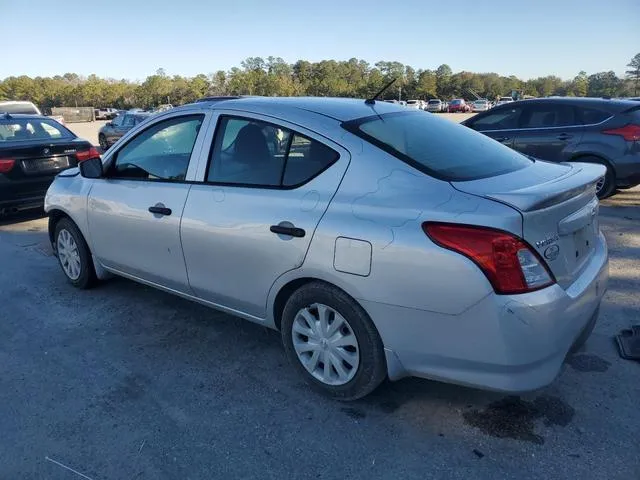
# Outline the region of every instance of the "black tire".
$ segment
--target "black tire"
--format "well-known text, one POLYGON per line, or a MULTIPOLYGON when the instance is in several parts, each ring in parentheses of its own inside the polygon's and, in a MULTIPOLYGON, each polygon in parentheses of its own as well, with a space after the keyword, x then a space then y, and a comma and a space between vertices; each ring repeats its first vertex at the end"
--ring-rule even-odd
POLYGON ((322 282, 314 282, 305 285, 296 290, 287 301, 283 312, 281 326, 281 333, 285 351, 289 360, 311 386, 317 390, 337 400, 348 401, 359 399, 369 394, 381 384, 387 375, 387 369, 383 345, 378 333, 370 318, 361 306, 344 292, 338 288, 322 282), (354 377, 344 385, 329 385, 313 377, 302 364, 294 348, 292 331, 293 323, 298 311, 315 303, 321 303, 337 311, 347 320, 357 340, 360 357, 360 362, 354 377))
POLYGON ((91 254, 87 244, 82 234, 76 225, 69 218, 63 218, 56 223, 54 238, 54 247, 57 253, 58 240, 62 231, 67 231, 71 236, 75 242, 80 260, 80 273, 77 279, 71 278, 66 272, 59 254, 57 255, 58 261, 65 276, 70 283, 77 288, 82 289, 87 289, 93 286, 97 281, 95 270, 91 254))
POLYGON ((102 150, 105 151, 109 148, 108 145, 106 138, 104 134, 99 134, 99 144, 102 150))
POLYGON ((615 192, 616 186, 616 181, 614 172, 606 161, 598 157, 594 156, 586 156, 584 157, 579 157, 573 160, 574 162, 594 163, 602 165, 607 169, 604 179, 604 182, 602 186, 598 192, 597 190, 597 195, 599 199, 604 199, 610 196, 615 192))

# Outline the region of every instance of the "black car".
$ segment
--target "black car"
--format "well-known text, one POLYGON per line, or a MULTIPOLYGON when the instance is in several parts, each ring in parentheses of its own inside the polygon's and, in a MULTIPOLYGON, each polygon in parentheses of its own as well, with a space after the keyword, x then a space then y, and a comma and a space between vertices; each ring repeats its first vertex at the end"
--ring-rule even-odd
POLYGON ((133 112, 129 111, 117 115, 113 121, 107 123, 100 129, 98 137, 100 147, 105 151, 130 130, 135 126, 148 118, 151 114, 148 112, 139 111, 133 112))
POLYGON ((531 157, 556 162, 569 162, 573 161, 599 163, 607 167, 607 174, 597 186, 599 198, 604 198, 612 194, 616 188, 629 188, 640 184, 640 105, 634 101, 593 98, 560 97, 525 100, 499 106, 468 119, 463 124, 531 157))
POLYGON ((46 192, 54 177, 62 170, 77 166, 78 162, 100 156, 98 151, 88 142, 79 138, 69 130, 54 120, 38 115, 1 114, 0 119, 0 216, 26 209, 42 207, 46 192))

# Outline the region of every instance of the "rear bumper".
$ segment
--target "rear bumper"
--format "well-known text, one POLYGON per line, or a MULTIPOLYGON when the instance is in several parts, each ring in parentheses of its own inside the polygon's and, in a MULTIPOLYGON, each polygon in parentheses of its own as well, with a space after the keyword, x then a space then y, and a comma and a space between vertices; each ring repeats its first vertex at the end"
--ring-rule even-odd
POLYGON ((601 233, 592 261, 579 278, 566 290, 557 285, 527 294, 508 296, 491 294, 460 315, 448 315, 372 302, 362 302, 380 332, 385 347, 389 377, 393 380, 409 375, 504 392, 520 392, 538 389, 551 383, 558 374, 567 354, 580 335, 596 320, 600 303, 608 284, 608 253, 604 238, 601 233))

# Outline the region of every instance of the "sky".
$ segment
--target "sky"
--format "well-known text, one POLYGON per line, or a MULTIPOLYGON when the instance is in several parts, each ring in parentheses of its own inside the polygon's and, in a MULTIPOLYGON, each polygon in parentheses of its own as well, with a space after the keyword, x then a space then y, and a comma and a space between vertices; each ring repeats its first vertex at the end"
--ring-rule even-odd
POLYGON ((169 75, 193 76, 232 68, 249 56, 280 57, 291 64, 299 59, 314 61, 326 59, 347 60, 353 57, 374 63, 380 60, 399 61, 415 68, 434 69, 446 62, 454 71, 495 72, 524 79, 553 74, 565 79, 573 78, 581 70, 591 73, 612 70, 622 76, 632 56, 640 52, 640 0, 437 0, 226 0, 103 0, 0 0, 0 22, 6 32, 18 27, 21 35, 9 34, 0 57, 0 79, 10 76, 50 76, 71 72, 86 75, 94 73, 101 77, 142 80, 162 67, 169 75))

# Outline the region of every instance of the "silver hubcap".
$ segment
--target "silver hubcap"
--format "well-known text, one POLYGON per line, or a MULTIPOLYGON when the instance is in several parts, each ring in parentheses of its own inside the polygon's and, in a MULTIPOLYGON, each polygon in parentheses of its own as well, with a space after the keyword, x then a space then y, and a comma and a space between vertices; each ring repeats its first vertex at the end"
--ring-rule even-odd
POLYGON ((66 275, 72 280, 76 280, 79 278, 81 270, 81 261, 77 245, 74 238, 66 229, 61 229, 58 235, 57 242, 57 252, 60 263, 66 275))
POLYGON ((596 193, 600 193, 602 190, 604 186, 605 182, 605 178, 603 177, 601 178, 600 178, 596 184, 596 193))
POLYGON ((358 342, 349 323, 337 311, 323 304, 313 304, 297 312, 292 327, 292 335, 293 345, 299 360, 307 371, 317 379, 328 385, 344 385, 354 377, 358 369, 360 359, 358 342))

